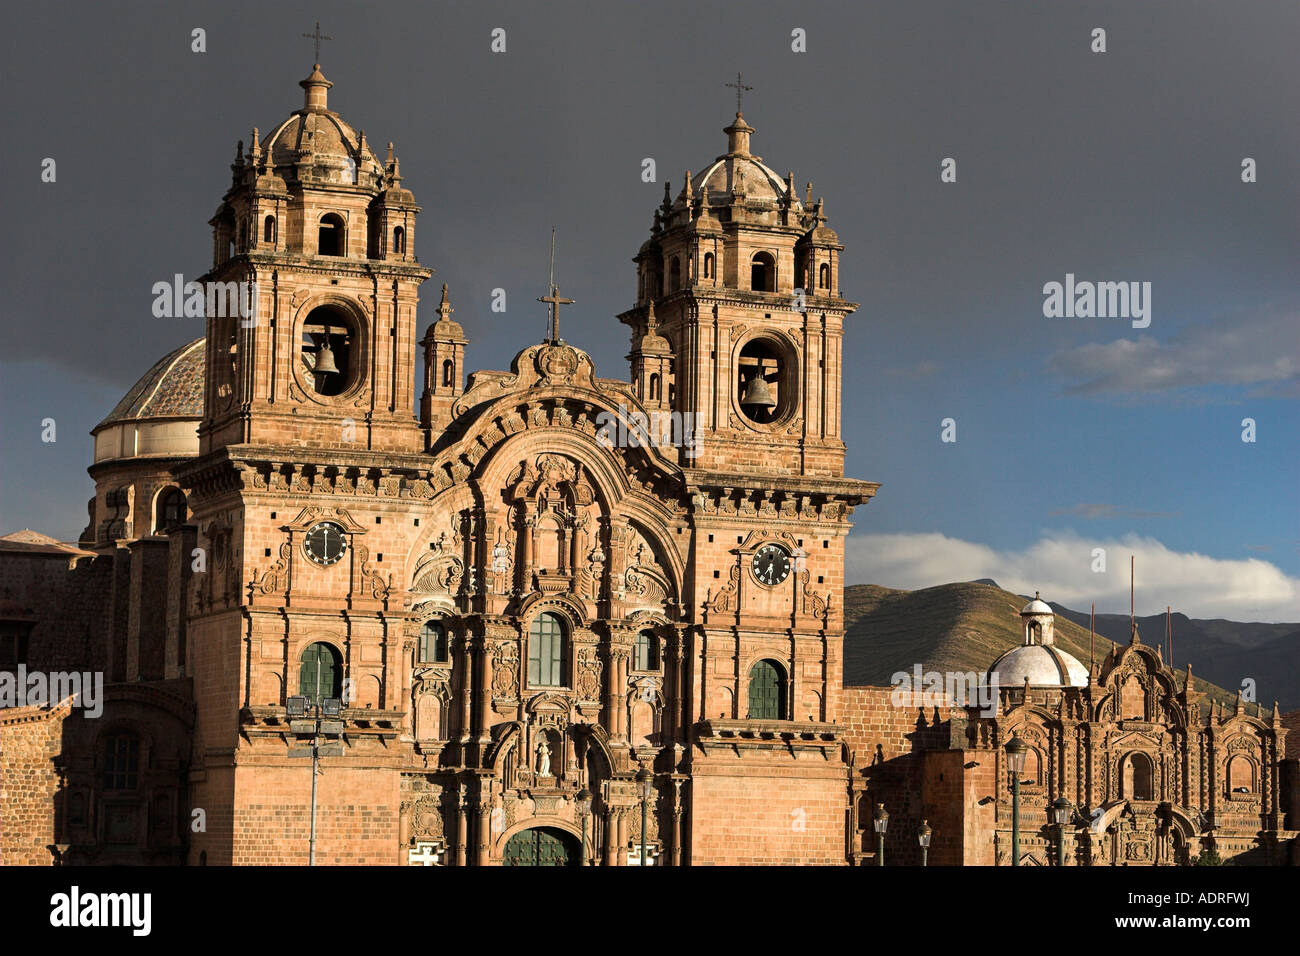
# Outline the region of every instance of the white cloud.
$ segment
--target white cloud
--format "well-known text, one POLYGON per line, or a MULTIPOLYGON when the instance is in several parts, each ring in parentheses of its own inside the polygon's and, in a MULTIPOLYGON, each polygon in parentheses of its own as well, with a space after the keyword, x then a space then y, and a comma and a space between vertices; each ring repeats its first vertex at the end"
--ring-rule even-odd
POLYGON ((1099 612, 1126 613, 1129 605, 1129 554, 1136 558, 1136 604, 1139 615, 1162 612, 1167 604, 1191 617, 1257 621, 1300 621, 1300 579, 1289 577, 1275 565, 1259 559, 1220 559, 1196 553, 1175 552, 1153 538, 1131 535, 1120 538, 1084 538, 1068 532, 1044 537, 1023 550, 1002 550, 936 533, 850 535, 846 557, 846 581, 910 590, 954 582, 991 578, 1005 589, 1026 595, 1041 590, 1043 597, 1081 611, 1095 601, 1099 612), (1106 548, 1106 573, 1092 572, 1093 548, 1106 548))
POLYGON ((1218 386, 1254 386, 1276 389, 1279 383, 1294 382, 1300 375, 1300 336, 1295 332, 1299 321, 1293 309, 1270 308, 1225 317, 1215 322, 1187 327, 1163 342, 1144 334, 1135 339, 1123 338, 1106 343, 1091 343, 1057 352, 1051 359, 1053 370, 1062 378, 1068 392, 1076 394, 1141 394, 1218 386))

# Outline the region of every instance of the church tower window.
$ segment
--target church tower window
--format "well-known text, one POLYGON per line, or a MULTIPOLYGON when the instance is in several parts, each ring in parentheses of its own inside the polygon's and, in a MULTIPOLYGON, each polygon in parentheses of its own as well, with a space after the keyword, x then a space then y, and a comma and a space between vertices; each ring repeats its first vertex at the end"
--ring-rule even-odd
POLYGON ((778 663, 770 660, 760 660, 752 666, 749 676, 748 701, 748 719, 786 720, 786 682, 783 671, 778 663))
POLYGON ((759 252, 753 256, 751 264, 751 290, 761 292, 774 292, 776 288, 776 263, 774 257, 768 252, 759 252))
POLYGON ((830 266, 826 263, 822 263, 819 269, 819 288, 824 289, 830 289, 830 266))
POLYGON ((304 321, 301 354, 304 368, 314 391, 323 396, 337 396, 348 390, 356 382, 358 370, 355 358, 357 336, 355 321, 342 310, 329 306, 322 306, 313 310, 304 321))
POLYGON ((528 666, 528 682, 531 687, 555 687, 564 685, 565 655, 565 629, 560 616, 544 611, 533 620, 529 635, 528 666))
POLYGON ((393 237, 393 252, 396 254, 405 254, 405 233, 403 227, 399 226, 394 228, 393 237))
POLYGON ((784 417, 792 408, 795 390, 788 380, 790 364, 785 358, 784 349, 775 341, 760 336, 745 344, 740 353, 737 370, 736 393, 741 412, 750 420, 758 424, 767 424, 784 417))
POLYGON ((276 220, 274 215, 269 215, 265 217, 264 226, 264 231, 263 240, 267 243, 274 243, 276 239, 276 220))
POLYGON ((299 694, 306 697, 310 703, 317 703, 326 698, 337 698, 341 697, 342 675, 341 659, 338 651, 330 645, 322 642, 310 644, 303 653, 301 661, 299 687, 299 694))
POLYGON ((337 213, 328 213, 320 219, 318 238, 318 255, 336 257, 345 255, 346 228, 343 220, 337 213))
POLYGON ((645 630, 638 633, 634 649, 634 669, 640 671, 657 671, 660 666, 659 639, 652 631, 645 630))
POLYGON ((703 271, 703 278, 713 278, 713 272, 714 258, 713 253, 706 253, 704 256, 703 271))
POLYGON ((448 645, 446 629, 440 621, 429 621, 424 624, 419 637, 418 661, 422 663, 445 663, 448 659, 448 645))

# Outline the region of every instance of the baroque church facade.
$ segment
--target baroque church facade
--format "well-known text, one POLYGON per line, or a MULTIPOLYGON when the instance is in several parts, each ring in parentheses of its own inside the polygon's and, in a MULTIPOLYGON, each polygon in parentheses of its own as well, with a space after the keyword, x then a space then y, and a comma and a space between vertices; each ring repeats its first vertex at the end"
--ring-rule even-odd
POLYGON ((212 220, 213 265, 201 282, 251 297, 240 308, 208 308, 205 336, 161 359, 96 429, 90 523, 76 548, 29 532, 0 539, 0 669, 102 670, 105 716, 91 720, 68 702, 0 710, 0 798, 9 819, 0 848, 14 862, 245 864, 541 864, 863 864, 876 853, 873 808, 890 807, 887 853, 909 863, 922 820, 935 831, 930 863, 1005 864, 1009 814, 1003 746, 1016 733, 1033 748, 1022 805, 1022 853, 1051 863, 1049 805, 1064 794, 1076 809, 1065 863, 1176 863, 1210 846, 1280 862, 1294 849, 1293 769, 1279 716, 1216 711, 1137 639, 1097 669, 1063 666, 1040 608, 1026 607, 1026 646, 991 667, 1004 689, 996 718, 960 706, 894 707, 887 688, 843 687, 844 546, 852 515, 878 485, 845 477, 841 421, 844 322, 857 306, 840 295, 841 244, 817 202, 750 152, 752 129, 737 110, 722 154, 666 193, 636 258, 636 303, 618 317, 631 333, 630 380, 598 377, 588 354, 559 336, 564 296, 552 285, 548 337, 518 352, 509 372, 466 372, 468 342, 444 285, 434 318, 420 335, 417 206, 390 143, 384 160, 328 103, 330 84, 317 65, 303 83, 304 107, 236 153, 230 186, 212 220))

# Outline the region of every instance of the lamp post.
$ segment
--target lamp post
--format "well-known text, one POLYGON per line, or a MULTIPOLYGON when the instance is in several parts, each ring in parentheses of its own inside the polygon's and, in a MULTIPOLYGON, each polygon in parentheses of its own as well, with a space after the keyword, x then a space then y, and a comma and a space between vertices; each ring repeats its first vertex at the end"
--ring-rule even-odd
POLYGON ((879 803, 873 815, 874 827, 877 837, 877 866, 884 866, 884 842, 889 816, 885 810, 883 803, 879 803))
POLYGON ((343 743, 321 744, 321 737, 338 738, 343 734, 343 721, 339 719, 341 712, 341 701, 336 698, 319 698, 309 701, 308 697, 301 695, 286 698, 286 714, 290 719, 290 732, 299 737, 310 737, 309 748, 289 749, 289 757, 310 757, 312 761, 312 777, 309 846, 309 866, 315 865, 317 803, 317 780, 320 756, 341 756, 343 752, 343 743), (309 702, 313 708, 314 714, 307 718, 309 702))
POLYGON ((1057 866, 1065 866, 1065 830, 1070 821, 1072 814, 1072 806, 1070 802, 1061 795, 1052 803, 1052 814, 1057 827, 1057 866))
POLYGON ((1016 735, 1005 746, 1008 764, 1008 771, 1012 778, 1013 801, 1012 814, 1012 866, 1019 866, 1019 797, 1020 779, 1023 772, 1028 745, 1016 735))
POLYGON ((576 795, 577 810, 582 826, 582 866, 588 866, 588 823, 591 813, 592 792, 585 787, 576 795))
POLYGON ((924 818, 918 833, 918 842, 921 849, 921 863, 922 867, 927 866, 928 856, 928 849, 930 845, 932 831, 927 822, 924 818))
POLYGON ((638 784, 641 800, 640 866, 647 866, 647 842, 648 804, 653 788, 653 773, 643 768, 637 772, 635 778, 638 784))

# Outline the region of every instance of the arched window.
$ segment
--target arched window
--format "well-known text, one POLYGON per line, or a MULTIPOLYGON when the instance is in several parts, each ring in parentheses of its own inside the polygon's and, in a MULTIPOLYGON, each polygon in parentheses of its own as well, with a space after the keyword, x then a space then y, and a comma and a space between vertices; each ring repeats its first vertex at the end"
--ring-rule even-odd
POLYGON ((563 686, 565 682, 565 628, 562 620, 558 615, 544 611, 533 620, 529 634, 528 663, 528 683, 533 687, 563 686))
POLYGON ((1154 801, 1154 768, 1149 755, 1134 751, 1125 757, 1122 773, 1123 795, 1131 800, 1154 801))
POLYGON ((1136 674, 1129 676, 1122 686, 1120 697, 1120 720, 1145 720, 1146 697, 1144 689, 1136 674))
POLYGON ((453 384, 454 372, 454 363, 449 359, 443 361, 442 370, 442 385, 445 387, 451 387, 453 384))
POLYGON ((425 623, 419 635, 418 661, 422 663, 445 663, 448 659, 448 641, 446 629, 441 622, 436 620, 425 623))
POLYGON ((704 278, 713 278, 713 270, 714 258, 713 253, 707 253, 704 255, 703 274, 704 278))
POLYGON ((155 533, 160 533, 171 529, 184 523, 187 517, 187 500, 183 492, 178 488, 173 487, 164 490, 157 498, 155 518, 155 533))
POLYGON ((396 254, 405 254, 405 233, 403 227, 397 225, 393 232, 393 252, 396 254))
POLYGON ((634 648, 634 669, 641 671, 654 671, 660 668, 659 638, 652 631, 646 630, 638 633, 634 648))
POLYGON ((670 266, 670 279, 669 292, 676 292, 680 287, 680 260, 675 256, 671 261, 670 266))
POLYGON ((830 267, 828 263, 822 263, 819 269, 819 288, 826 289, 830 289, 830 267))
POLYGON ((1241 754, 1236 754, 1228 761, 1226 779, 1229 794, 1247 794, 1256 792, 1254 768, 1249 758, 1241 754))
POLYGON ((660 376, 656 373, 652 373, 649 380, 649 400, 656 401, 660 399, 660 376))
POLYGON ((263 238, 265 243, 274 243, 276 238, 276 219, 274 215, 266 215, 264 222, 264 234, 263 238))
POLYGON ((786 719, 786 682, 783 670, 779 664, 770 660, 760 660, 752 666, 749 676, 748 705, 748 719, 786 719))
POLYGON ((139 739, 132 734, 116 734, 106 738, 104 745, 104 763, 103 786, 105 790, 136 790, 138 786, 139 758, 139 739))
POLYGON ((768 252, 759 252, 753 256, 751 264, 751 287, 752 291, 769 292, 775 291, 776 283, 776 265, 774 257, 768 252))
POLYGON ((319 226, 318 255, 323 256, 344 256, 346 232, 344 221, 338 214, 329 213, 321 218, 319 226))
POLYGON ((300 671, 299 694, 308 698, 309 702, 315 703, 325 698, 337 698, 341 697, 342 677, 341 659, 337 650, 329 644, 319 642, 309 645, 303 652, 300 671))

